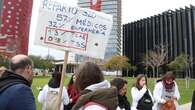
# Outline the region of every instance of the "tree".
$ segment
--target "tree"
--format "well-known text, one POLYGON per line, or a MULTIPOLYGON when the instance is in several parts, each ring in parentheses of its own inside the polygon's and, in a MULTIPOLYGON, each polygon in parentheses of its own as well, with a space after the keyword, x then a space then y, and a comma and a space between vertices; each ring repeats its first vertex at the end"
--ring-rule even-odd
POLYGON ((44 69, 44 70, 53 68, 54 67, 53 60, 54 62, 54 58, 52 56, 44 58, 43 58, 40 56, 29 55, 30 59, 33 61, 34 67, 35 68, 44 69))
POLYGON ((182 54, 178 56, 173 60, 173 61, 168 64, 168 67, 172 70, 176 72, 177 72, 181 71, 179 72, 187 70, 186 71, 185 77, 186 81, 186 88, 189 88, 189 84, 191 84, 189 82, 191 74, 191 68, 194 62, 193 58, 190 56, 186 54, 182 54))
POLYGON ((8 68, 9 63, 9 59, 5 58, 4 56, 0 54, 0 67, 3 66, 7 68, 8 68))
POLYGON ((174 60, 167 65, 169 68, 170 69, 177 72, 179 71, 183 71, 186 67, 187 55, 183 54, 182 54, 178 56, 174 59, 174 60))
POLYGON ((104 66, 106 69, 112 70, 116 70, 117 72, 117 77, 118 75, 118 71, 123 69, 130 70, 135 70, 136 68, 136 67, 130 64, 129 61, 128 57, 124 56, 114 56, 107 62, 106 63, 104 66))
POLYGON ((155 77, 155 69, 156 71, 157 78, 159 75, 159 67, 165 64, 166 64, 166 59, 168 54, 168 50, 166 45, 162 45, 162 44, 158 46, 156 46, 154 50, 149 50, 145 55, 142 63, 145 64, 146 67, 151 67, 153 71, 153 77, 155 77))

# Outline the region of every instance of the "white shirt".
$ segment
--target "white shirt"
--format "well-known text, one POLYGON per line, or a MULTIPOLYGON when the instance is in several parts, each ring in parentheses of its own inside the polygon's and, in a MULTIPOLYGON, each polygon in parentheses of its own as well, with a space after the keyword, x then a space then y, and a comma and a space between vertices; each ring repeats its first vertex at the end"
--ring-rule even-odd
MULTIPOLYGON (((44 103, 46 99, 48 90, 59 92, 59 89, 61 88, 52 88, 47 85, 46 84, 43 88, 43 90, 39 92, 38 99, 38 103, 39 101, 42 105, 42 110, 45 110, 46 105, 44 105, 44 103)), ((64 110, 63 109, 64 106, 62 105, 66 105, 69 104, 69 97, 67 91, 68 90, 64 87, 63 86, 63 90, 61 102, 61 106, 60 110, 64 110)))
MULTIPOLYGON (((163 104, 167 101, 165 99, 161 98, 163 90, 163 85, 162 81, 161 81, 157 83, 154 88, 153 94, 155 102, 154 107, 156 109, 158 103, 162 103, 163 104)), ((178 88, 178 87, 175 81, 174 80, 175 86, 175 91, 174 95, 177 99, 178 101, 180 97, 180 94, 178 88)))
MULTIPOLYGON (((132 99, 132 103, 131 110, 137 110, 137 108, 136 108, 139 100, 141 99, 147 90, 148 89, 144 86, 141 90, 139 90, 135 87, 132 87, 131 91, 132 99)), ((149 89, 148 90, 150 97, 151 95, 152 101, 153 99, 152 95, 149 89)))

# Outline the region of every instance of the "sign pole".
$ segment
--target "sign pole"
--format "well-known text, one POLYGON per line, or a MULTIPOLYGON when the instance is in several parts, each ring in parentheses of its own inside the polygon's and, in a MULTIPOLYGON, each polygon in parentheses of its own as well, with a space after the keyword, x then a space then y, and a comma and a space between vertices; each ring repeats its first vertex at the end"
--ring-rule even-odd
POLYGON ((61 76, 60 89, 58 98, 57 102, 58 106, 57 105, 57 110, 60 110, 61 103, 61 99, 63 90, 64 81, 65 77, 64 79, 66 71, 66 70, 68 59, 68 57, 69 51, 65 51, 64 60, 63 67, 62 71, 61 76))

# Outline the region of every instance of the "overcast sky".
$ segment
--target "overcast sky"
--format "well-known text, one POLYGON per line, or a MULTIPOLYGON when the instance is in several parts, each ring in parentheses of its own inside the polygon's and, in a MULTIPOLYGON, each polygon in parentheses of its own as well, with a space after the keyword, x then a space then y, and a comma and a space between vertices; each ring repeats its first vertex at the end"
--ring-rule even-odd
MULTIPOLYGON (((195 0, 122 0, 122 23, 124 24, 130 22, 131 22, 144 18, 158 14, 159 14, 170 9, 173 10, 181 8, 183 8, 186 6, 190 6, 190 4, 195 6, 195 0)), ((34 45, 35 30, 38 12, 38 5, 40 0, 33 0, 34 4, 33 9, 31 23, 30 37, 29 42, 29 54, 31 54, 45 56, 49 53, 49 54, 53 56, 57 59, 63 59, 64 52, 46 48, 39 46, 34 45)), ((68 4, 72 6, 77 6, 77 0, 65 0, 67 4, 68 4)), ((55 0, 58 1, 63 1, 61 0, 55 0)), ((73 57, 72 55, 69 57, 73 57)))

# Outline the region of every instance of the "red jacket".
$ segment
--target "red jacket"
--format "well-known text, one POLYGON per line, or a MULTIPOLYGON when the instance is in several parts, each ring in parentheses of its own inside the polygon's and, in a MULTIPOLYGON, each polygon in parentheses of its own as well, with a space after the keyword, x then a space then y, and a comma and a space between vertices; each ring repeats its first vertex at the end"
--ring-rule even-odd
POLYGON ((72 85, 68 85, 68 90, 67 88, 68 92, 69 98, 72 99, 72 103, 75 104, 78 99, 80 96, 80 95, 79 91, 76 90, 74 86, 75 85, 70 84, 72 85))

